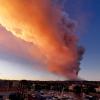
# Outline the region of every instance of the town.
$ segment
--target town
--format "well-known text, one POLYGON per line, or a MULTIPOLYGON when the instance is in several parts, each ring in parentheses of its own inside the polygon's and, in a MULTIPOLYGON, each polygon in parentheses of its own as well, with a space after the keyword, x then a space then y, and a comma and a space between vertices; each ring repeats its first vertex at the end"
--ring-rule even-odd
POLYGON ((100 100, 100 82, 98 81, 38 81, 22 80, 21 81, 15 80, 0 80, 0 100, 100 100))

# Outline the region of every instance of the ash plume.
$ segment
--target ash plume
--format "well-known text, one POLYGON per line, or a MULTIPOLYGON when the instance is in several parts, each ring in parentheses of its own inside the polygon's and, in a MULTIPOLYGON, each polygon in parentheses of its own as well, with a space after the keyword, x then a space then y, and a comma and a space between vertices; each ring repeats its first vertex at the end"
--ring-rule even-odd
MULTIPOLYGON (((78 72, 80 68, 79 67, 80 61, 83 54, 84 50, 83 48, 78 46, 78 38, 76 34, 75 35, 76 30, 75 29, 75 25, 74 21, 70 19, 66 13, 61 9, 63 8, 58 5, 60 4, 52 4, 54 3, 53 0, 0 0, 0 24, 13 34, 15 36, 27 42, 30 42, 38 47, 45 58, 45 59, 42 60, 48 65, 44 69, 67 78, 72 79, 77 79, 78 72)), ((56 0, 55 0, 56 2, 58 1, 56 0)))

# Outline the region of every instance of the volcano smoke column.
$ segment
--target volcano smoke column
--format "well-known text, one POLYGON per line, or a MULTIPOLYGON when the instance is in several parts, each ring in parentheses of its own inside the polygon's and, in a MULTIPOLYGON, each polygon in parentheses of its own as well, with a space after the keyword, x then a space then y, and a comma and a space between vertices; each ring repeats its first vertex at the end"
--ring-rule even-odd
POLYGON ((78 47, 78 41, 77 37, 75 33, 75 25, 74 23, 61 8, 59 5, 53 5, 53 0, 0 0, 0 24, 17 37, 19 37, 19 38, 32 43, 38 47, 44 56, 45 58, 44 62, 47 61, 48 67, 47 67, 44 69, 49 71, 60 75, 71 79, 76 79, 79 68, 79 62, 81 57, 83 53, 81 53, 79 52, 81 51, 83 52, 83 49, 78 47))

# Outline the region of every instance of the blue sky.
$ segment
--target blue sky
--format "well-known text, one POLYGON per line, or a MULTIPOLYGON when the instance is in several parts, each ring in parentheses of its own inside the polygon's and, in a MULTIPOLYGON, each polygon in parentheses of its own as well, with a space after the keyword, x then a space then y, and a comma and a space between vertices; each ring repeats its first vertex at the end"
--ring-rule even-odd
POLYGON ((66 9, 71 15, 72 18, 79 19, 80 23, 80 30, 79 34, 80 38, 80 44, 81 44, 85 47, 85 51, 84 58, 81 63, 82 63, 81 66, 81 70, 79 74, 79 76, 83 78, 83 79, 92 80, 99 80, 100 82, 100 76, 99 78, 100 74, 100 43, 99 45, 100 41, 100 0, 76 0, 78 1, 72 0, 68 0, 68 7, 66 7, 66 9), (74 9, 71 9, 72 8, 74 9))
MULTIPOLYGON (((79 29, 78 33, 80 38, 80 44, 84 46, 85 50, 85 52, 83 60, 81 62, 81 66, 80 64, 81 69, 79 75, 82 79, 89 80, 98 80, 100 81, 100 44, 99 45, 100 41, 100 0, 65 0, 65 5, 64 3, 65 9, 68 13, 70 17, 78 22, 79 28, 77 29, 79 29)), ((0 44, 0 65, 0 78, 7 79, 27 79, 44 80, 52 80, 64 79, 59 76, 54 75, 54 74, 42 71, 36 68, 39 66, 38 62, 35 62, 27 61, 27 59, 24 59, 24 61, 21 57, 20 59, 17 57, 11 57, 13 56, 5 51, 7 50, 2 50, 2 44, 0 44), (35 66, 34 68, 33 70, 33 66, 35 66)), ((15 48, 14 50, 16 51, 17 49, 15 48)), ((24 55, 27 56, 27 55, 28 54, 24 55)), ((5 33, 6 35, 6 32, 5 33)))
POLYGON ((89 23, 88 21, 87 31, 84 36, 85 37, 81 38, 82 45, 83 43, 86 49, 86 52, 84 57, 85 57, 83 61, 83 65, 81 66, 85 69, 83 70, 84 72, 85 73, 81 72, 81 73, 85 75, 82 75, 90 79, 91 80, 100 80, 100 76, 99 78, 100 74, 100 47, 99 42, 100 44, 100 1, 98 0, 87 0, 88 2, 88 3, 84 8, 85 13, 86 11, 90 13, 91 13, 91 15, 89 19, 88 17, 89 21, 88 19, 89 23), (85 70, 86 69, 88 70, 85 70), (88 76, 85 76, 86 75, 88 76))

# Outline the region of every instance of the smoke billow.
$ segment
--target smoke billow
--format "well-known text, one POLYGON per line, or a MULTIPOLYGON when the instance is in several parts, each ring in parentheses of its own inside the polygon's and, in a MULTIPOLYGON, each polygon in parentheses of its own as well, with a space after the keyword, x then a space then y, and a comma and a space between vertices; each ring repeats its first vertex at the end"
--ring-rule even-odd
POLYGON ((48 67, 44 69, 71 79, 76 79, 79 69, 79 63, 84 50, 83 49, 82 47, 78 47, 78 39, 75 33, 75 24, 61 8, 58 3, 58 5, 55 5, 53 1, 53 0, 0 0, 0 24, 17 37, 26 41, 26 42, 30 42, 36 45, 40 50, 46 59, 48 66, 48 67))

